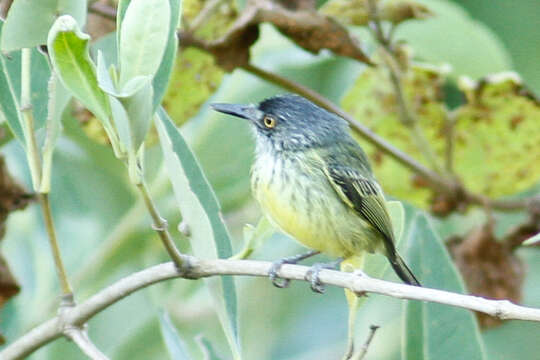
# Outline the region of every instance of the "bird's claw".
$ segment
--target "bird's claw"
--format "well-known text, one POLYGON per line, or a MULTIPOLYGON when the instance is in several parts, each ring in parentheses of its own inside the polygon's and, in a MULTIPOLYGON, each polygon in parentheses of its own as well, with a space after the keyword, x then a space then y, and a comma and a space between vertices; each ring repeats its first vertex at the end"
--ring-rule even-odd
POLYGON ((268 273, 270 279, 273 285, 279 288, 287 288, 290 283, 289 279, 280 279, 278 273, 281 267, 285 264, 295 264, 302 260, 315 255, 319 254, 319 251, 314 250, 307 253, 284 258, 280 260, 273 262, 271 267, 268 273))
POLYGON ((337 259, 339 260, 329 263, 316 263, 306 272, 305 279, 310 282, 312 291, 316 292, 321 294, 325 292, 325 287, 320 280, 319 275, 320 271, 324 269, 328 269, 335 270, 339 265, 342 261, 342 259, 337 259))
POLYGON ((283 264, 288 263, 286 259, 282 259, 273 263, 269 271, 269 277, 272 283, 275 287, 282 288, 286 288, 290 285, 290 280, 288 279, 283 279, 279 278, 278 273, 278 272, 283 264))
POLYGON ((315 264, 306 272, 305 279, 310 282, 310 284, 312 291, 318 293, 322 294, 325 292, 325 288, 324 284, 321 283, 319 276, 320 271, 325 267, 321 264, 315 264))

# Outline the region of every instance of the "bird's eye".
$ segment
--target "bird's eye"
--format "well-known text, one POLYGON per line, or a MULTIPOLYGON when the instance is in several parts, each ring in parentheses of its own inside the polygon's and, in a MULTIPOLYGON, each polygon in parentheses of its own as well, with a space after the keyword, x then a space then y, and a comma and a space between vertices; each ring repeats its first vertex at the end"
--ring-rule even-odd
POLYGON ((275 118, 268 115, 265 115, 263 119, 264 126, 269 129, 271 129, 275 127, 277 123, 276 119, 275 118))

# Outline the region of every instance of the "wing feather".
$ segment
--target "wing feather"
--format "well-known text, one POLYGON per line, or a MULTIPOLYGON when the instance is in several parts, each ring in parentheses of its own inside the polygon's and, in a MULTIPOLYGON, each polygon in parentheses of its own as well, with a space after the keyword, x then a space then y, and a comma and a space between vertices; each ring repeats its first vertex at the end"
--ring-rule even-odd
POLYGON ((393 234, 391 221, 385 205, 385 201, 382 192, 374 179, 370 176, 363 175, 358 171, 352 168, 328 163, 324 171, 333 187, 341 199, 349 206, 356 211, 358 215, 364 219, 383 235, 385 242, 385 248, 392 253, 395 252, 393 242, 393 234))

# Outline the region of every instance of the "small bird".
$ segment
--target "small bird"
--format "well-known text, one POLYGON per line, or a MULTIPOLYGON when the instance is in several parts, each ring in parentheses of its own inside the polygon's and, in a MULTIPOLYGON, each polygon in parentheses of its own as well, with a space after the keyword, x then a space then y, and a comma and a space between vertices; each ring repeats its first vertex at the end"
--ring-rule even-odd
MULTIPOLYGON (((305 246, 314 250, 308 256, 319 252, 344 259, 360 257, 365 253, 381 253, 386 256, 397 275, 407 284, 420 286, 419 282, 397 252, 394 243, 394 234, 384 195, 372 172, 366 154, 350 134, 348 124, 343 118, 327 111, 298 95, 287 94, 269 98, 257 104, 211 104, 214 110, 249 120, 254 130, 256 139, 256 155, 251 174, 252 190, 264 213, 273 224, 305 246)), ((282 263, 291 263, 308 257, 301 255, 275 263, 271 276, 275 279, 282 263)), ((318 283, 319 266, 312 271, 312 289, 321 292, 318 283)))

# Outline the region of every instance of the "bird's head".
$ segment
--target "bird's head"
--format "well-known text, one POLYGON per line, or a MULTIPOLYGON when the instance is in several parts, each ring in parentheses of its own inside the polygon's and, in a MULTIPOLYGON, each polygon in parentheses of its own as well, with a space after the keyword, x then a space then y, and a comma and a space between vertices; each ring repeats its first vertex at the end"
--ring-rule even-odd
POLYGON ((216 103, 211 105, 214 110, 246 119, 251 123, 257 134, 257 146, 271 146, 276 150, 294 151, 317 147, 322 147, 349 139, 348 128, 346 121, 338 116, 327 111, 300 96, 291 94, 287 94, 269 98, 257 104, 232 104, 216 103))

